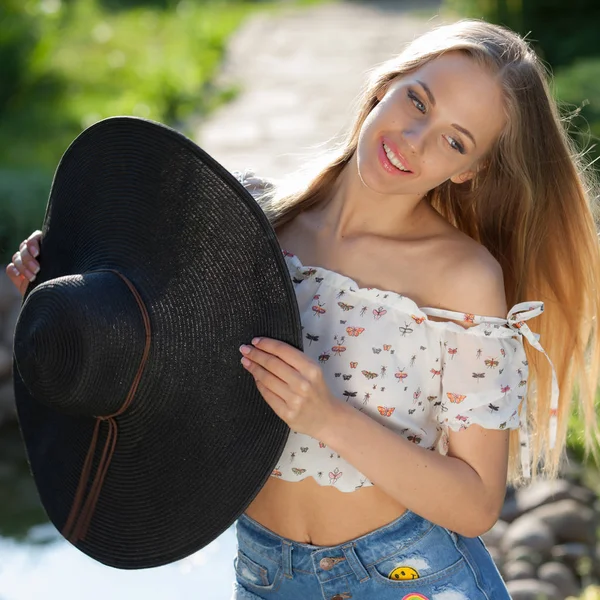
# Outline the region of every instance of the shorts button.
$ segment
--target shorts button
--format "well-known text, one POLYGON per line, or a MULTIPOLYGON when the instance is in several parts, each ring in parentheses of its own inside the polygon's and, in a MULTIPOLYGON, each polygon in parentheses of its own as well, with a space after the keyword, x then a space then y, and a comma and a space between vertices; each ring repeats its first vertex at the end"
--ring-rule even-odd
MULTIPOLYGON (((334 562, 332 558, 327 557, 322 559, 321 559, 319 564, 320 568, 327 571, 333 568, 334 564, 334 562)), ((334 600, 333 597, 332 600, 334 600)))

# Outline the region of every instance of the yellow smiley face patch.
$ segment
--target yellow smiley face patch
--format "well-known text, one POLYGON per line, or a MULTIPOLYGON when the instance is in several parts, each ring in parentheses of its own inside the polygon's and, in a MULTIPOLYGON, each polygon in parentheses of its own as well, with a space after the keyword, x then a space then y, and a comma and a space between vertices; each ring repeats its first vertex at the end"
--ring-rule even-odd
POLYGON ((401 566, 402 567, 397 567, 389 573, 388 578, 392 580, 410 580, 417 579, 420 577, 418 573, 415 569, 411 567, 401 566))

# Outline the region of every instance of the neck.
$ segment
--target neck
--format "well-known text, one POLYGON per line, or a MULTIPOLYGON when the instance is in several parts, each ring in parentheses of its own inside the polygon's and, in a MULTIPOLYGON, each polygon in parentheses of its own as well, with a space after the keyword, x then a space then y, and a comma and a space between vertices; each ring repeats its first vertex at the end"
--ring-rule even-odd
POLYGON ((320 217, 322 233, 326 230, 328 239, 335 242, 369 236, 392 238, 410 237, 415 231, 419 231, 418 225, 426 218, 430 218, 433 210, 423 195, 393 195, 376 192, 365 185, 359 174, 355 154, 345 167, 337 181, 330 199, 322 208, 320 217))

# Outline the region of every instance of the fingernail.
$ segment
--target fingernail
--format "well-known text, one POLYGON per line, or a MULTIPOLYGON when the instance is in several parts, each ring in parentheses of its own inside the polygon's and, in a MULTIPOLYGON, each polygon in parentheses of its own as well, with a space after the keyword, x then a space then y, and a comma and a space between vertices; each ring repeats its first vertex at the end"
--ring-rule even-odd
POLYGON ((239 349, 242 354, 247 354, 250 352, 250 348, 248 346, 244 345, 241 345, 239 349))
POLYGON ((12 271, 16 276, 20 276, 20 274, 16 267, 12 266, 14 267, 11 267, 12 271))
POLYGON ((38 249, 36 247, 32 247, 30 250, 30 253, 35 257, 37 257, 39 253, 38 249))
POLYGON ((261 340, 261 338, 257 337, 252 340, 252 344, 254 345, 258 344, 261 340))
POLYGON ((36 264, 32 267, 33 269, 33 271, 36 275, 39 272, 40 268, 41 267, 37 264, 36 264))
POLYGON ((241 363, 246 367, 250 364, 250 360, 242 356, 241 363))
POLYGON ((32 282, 34 281, 36 277, 35 275, 28 272, 28 274, 26 275, 30 282, 32 282))

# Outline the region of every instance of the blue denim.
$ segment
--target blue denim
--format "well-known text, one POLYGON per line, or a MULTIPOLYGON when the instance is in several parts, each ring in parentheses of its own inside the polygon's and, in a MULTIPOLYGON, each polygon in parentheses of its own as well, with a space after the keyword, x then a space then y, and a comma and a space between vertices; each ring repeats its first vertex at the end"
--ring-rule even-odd
POLYGON ((280 599, 291 600, 344 600, 348 599, 411 600, 510 600, 505 584, 481 538, 467 538, 435 524, 408 510, 396 520, 367 534, 341 544, 329 547, 309 545, 280 537, 244 514, 236 521, 238 553, 234 561, 236 577, 234 600, 280 599))

